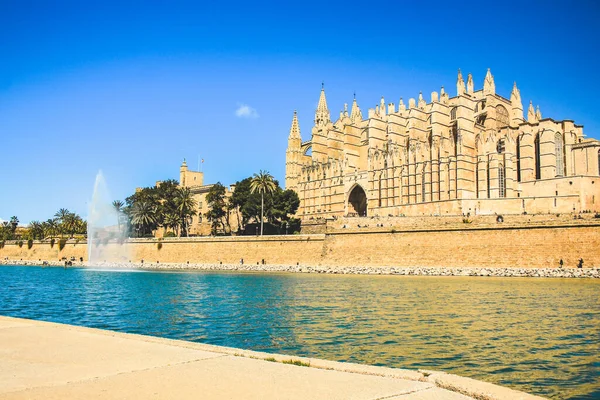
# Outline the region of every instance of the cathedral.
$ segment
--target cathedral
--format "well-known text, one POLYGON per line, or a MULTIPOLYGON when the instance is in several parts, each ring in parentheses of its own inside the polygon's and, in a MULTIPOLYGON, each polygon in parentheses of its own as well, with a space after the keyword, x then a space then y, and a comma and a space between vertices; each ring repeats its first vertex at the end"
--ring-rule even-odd
POLYGON ((440 92, 432 92, 428 103, 421 92, 417 99, 411 98, 406 105, 401 98, 398 104, 381 102, 364 117, 355 97, 349 113, 346 104, 335 121, 331 120, 324 88, 322 88, 309 141, 303 141, 296 112, 293 117, 286 155, 286 188, 297 191, 301 202, 297 215, 304 220, 322 218, 380 216, 420 216, 560 213, 600 211, 600 141, 584 137, 582 126, 571 120, 558 121, 544 116, 530 101, 525 114, 520 92, 515 83, 508 99, 496 93, 494 78, 488 68, 481 90, 476 90, 471 73, 465 81, 459 69, 455 96, 451 97, 442 87, 440 92))

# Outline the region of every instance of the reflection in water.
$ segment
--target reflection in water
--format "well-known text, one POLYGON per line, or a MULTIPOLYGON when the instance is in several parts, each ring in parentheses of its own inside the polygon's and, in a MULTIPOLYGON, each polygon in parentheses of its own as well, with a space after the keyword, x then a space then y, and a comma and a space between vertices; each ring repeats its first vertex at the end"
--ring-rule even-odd
POLYGON ((52 321, 264 351, 396 367, 437 369, 483 380, 558 399, 567 398, 590 399, 600 397, 600 282, 591 280, 443 277, 391 277, 213 273, 120 273, 74 269, 19 267, 0 267, 0 314, 52 321))

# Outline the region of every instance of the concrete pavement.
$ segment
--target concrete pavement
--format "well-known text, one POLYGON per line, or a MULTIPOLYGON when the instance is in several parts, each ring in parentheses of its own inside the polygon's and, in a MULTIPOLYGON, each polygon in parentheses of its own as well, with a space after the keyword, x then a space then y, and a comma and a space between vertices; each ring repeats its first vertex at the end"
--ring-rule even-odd
POLYGON ((423 372, 360 365, 255 352, 202 344, 7 317, 0 317, 0 399, 222 399, 301 399, 422 400, 445 399, 451 400, 486 399, 540 399, 531 395, 490 384, 433 371, 423 372), (281 361, 298 361, 311 367, 286 364, 281 361))

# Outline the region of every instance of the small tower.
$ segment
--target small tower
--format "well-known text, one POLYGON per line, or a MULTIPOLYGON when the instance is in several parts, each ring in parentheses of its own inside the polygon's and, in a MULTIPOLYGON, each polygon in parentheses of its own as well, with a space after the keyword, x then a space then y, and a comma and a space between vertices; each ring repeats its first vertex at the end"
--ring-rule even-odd
POLYGON ((485 78, 483 87, 483 91, 484 95, 495 94, 495 84, 494 79, 491 73, 491 70, 488 68, 485 78))
POLYGON ((189 170, 185 157, 180 168, 180 186, 184 187, 203 186, 203 172, 197 171, 189 170))
POLYGON ((329 123, 330 123, 330 113, 327 106, 326 98, 324 89, 324 85, 323 83, 320 95, 318 104, 315 115, 315 125, 318 127, 323 127, 329 123))
POLYGON ((299 175, 302 153, 301 147, 302 143, 301 134, 296 111, 295 109, 288 139, 288 145, 286 153, 286 180, 285 184, 287 189, 297 190, 298 179, 299 175))
POLYGON ((386 109, 384 97, 382 95, 380 102, 379 109, 379 113, 381 117, 384 117, 386 114, 386 109))
POLYGON ((445 91, 444 87, 442 85, 440 92, 440 100, 443 104, 447 104, 448 100, 448 95, 445 91))
POLYGON ((523 122, 523 107, 519 90, 515 81, 514 83, 510 98, 512 111, 511 114, 511 125, 515 126, 523 122))
POLYGON ((423 97, 422 92, 419 93, 418 102, 418 108, 421 109, 425 109, 426 105, 426 102, 423 97))
POLYGON ((184 158, 181 166, 180 167, 180 186, 185 187, 186 185, 186 177, 188 169, 187 163, 185 158, 184 158))
POLYGON ((535 115, 538 122, 542 119, 542 115, 540 111, 539 105, 538 106, 537 104, 536 111, 535 115))
POLYGON ((467 92, 468 94, 472 94, 474 91, 474 85, 473 78, 471 73, 468 74, 467 85, 467 92))
POLYGON ((403 98, 400 98, 398 110, 400 112, 406 111, 406 106, 403 101, 403 98))
POLYGON ((465 92, 465 84, 460 68, 458 71, 457 84, 456 82, 457 88, 457 96, 463 95, 465 92))

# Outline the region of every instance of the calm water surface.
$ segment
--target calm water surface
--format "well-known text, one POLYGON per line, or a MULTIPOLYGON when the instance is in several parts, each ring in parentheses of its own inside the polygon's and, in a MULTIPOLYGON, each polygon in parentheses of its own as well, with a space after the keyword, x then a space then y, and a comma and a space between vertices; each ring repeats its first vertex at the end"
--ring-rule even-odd
POLYGON ((193 341, 263 351, 412 369, 423 368, 437 369, 507 386, 556 399, 600 399, 600 280, 556 279, 345 276, 188 272, 122 272, 97 270, 25 267, 0 267, 0 314, 193 341))

